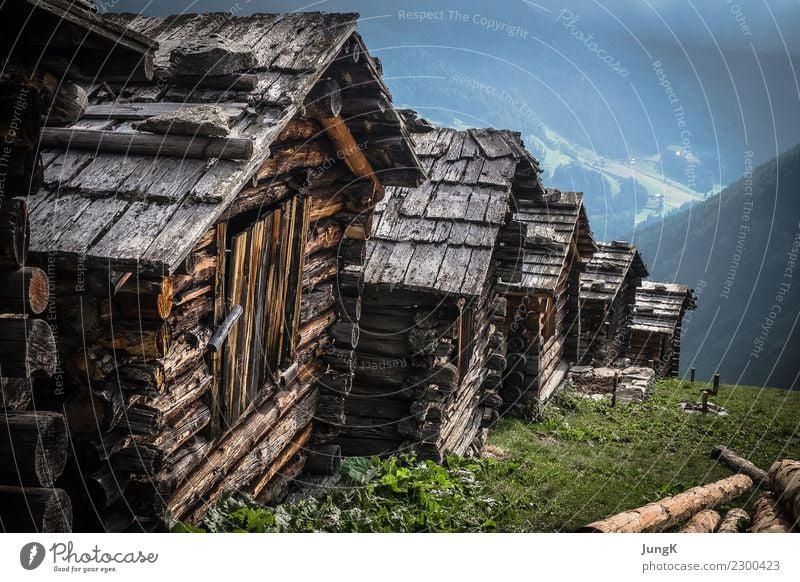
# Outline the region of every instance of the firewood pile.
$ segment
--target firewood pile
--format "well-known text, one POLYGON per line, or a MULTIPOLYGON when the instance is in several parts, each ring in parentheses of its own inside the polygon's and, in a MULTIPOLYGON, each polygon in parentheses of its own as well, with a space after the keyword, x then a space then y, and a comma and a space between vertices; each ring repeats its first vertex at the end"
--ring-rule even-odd
POLYGON ((655 371, 651 368, 639 366, 629 366, 621 368, 582 366, 573 366, 568 373, 567 381, 580 393, 594 399, 612 399, 616 402, 640 403, 644 401, 652 390, 655 380, 655 371))

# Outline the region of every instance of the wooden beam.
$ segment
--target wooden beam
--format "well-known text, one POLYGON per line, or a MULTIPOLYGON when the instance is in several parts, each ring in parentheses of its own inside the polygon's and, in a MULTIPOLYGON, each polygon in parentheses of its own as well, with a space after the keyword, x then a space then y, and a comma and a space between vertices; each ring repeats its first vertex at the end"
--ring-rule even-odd
POLYGON ((86 150, 98 153, 114 153, 203 159, 212 158, 235 160, 249 159, 253 152, 253 141, 245 138, 217 138, 139 133, 127 133, 99 130, 60 128, 44 128, 42 132, 41 146, 76 150, 86 150))
POLYGON ((357 177, 369 180, 372 184, 376 202, 381 200, 385 192, 382 184, 375 174, 374 170, 364 154, 362 147, 358 144, 341 116, 337 115, 333 117, 322 117, 318 120, 337 151, 337 157, 341 157, 350 171, 357 177))
MULTIPOLYGON (((176 113, 183 110, 192 108, 205 104, 199 103, 175 102, 160 102, 158 103, 118 103, 91 105, 87 107, 83 117, 85 119, 110 120, 108 119, 135 121, 143 120, 160 115, 176 113)), ((221 108, 230 122, 234 122, 243 116, 248 106, 246 103, 222 103, 217 105, 221 108)))

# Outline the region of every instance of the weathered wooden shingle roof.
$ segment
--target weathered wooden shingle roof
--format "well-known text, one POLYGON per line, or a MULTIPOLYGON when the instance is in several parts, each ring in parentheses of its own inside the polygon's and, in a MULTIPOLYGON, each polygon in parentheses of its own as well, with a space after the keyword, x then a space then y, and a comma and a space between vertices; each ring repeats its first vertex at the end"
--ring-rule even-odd
POLYGON ((635 245, 625 241, 597 242, 598 249, 588 263, 584 272, 581 277, 581 284, 580 297, 582 301, 598 301, 611 302, 617 296, 628 273, 632 271, 635 277, 644 278, 649 274, 635 245))
POLYGON ((662 333, 672 335, 686 310, 694 309, 696 304, 692 290, 685 285, 672 283, 663 283, 648 281, 644 281, 636 291, 636 296, 633 319, 630 326, 632 330, 642 331, 650 333, 662 333))
POLYGON ((538 178, 536 162, 524 149, 517 133, 491 129, 454 130, 438 129, 427 133, 415 135, 416 151, 430 178, 418 188, 388 188, 386 196, 376 209, 365 269, 365 282, 369 284, 472 296, 479 296, 484 288, 499 230, 509 214, 513 183, 519 166, 532 169, 538 178))
MULTIPOLYGON (((302 107, 307 96, 337 58, 347 62, 347 71, 364 69, 378 88, 383 87, 377 66, 355 31, 357 14, 295 13, 284 15, 266 14, 238 17, 223 13, 182 15, 163 18, 121 14, 107 16, 111 21, 128 26, 159 42, 155 56, 156 76, 154 81, 98 79, 89 89, 91 109, 73 128, 87 128, 124 133, 132 132, 130 111, 137 108, 147 116, 158 112, 159 107, 173 109, 200 103, 212 103, 224 106, 232 128, 230 137, 243 137, 252 140, 254 154, 247 160, 196 159, 83 151, 68 148, 43 150, 46 187, 30 200, 31 252, 63 258, 85 257, 91 263, 131 269, 174 272, 199 238, 216 220, 269 155, 269 146, 302 107), (191 81, 176 78, 169 62, 172 51, 211 35, 252 49, 256 63, 245 71, 257 77, 255 89, 210 88, 203 78, 203 70, 191 81), (341 55, 346 49, 359 52, 358 63, 352 54, 341 55)), ((388 91, 381 91, 375 106, 385 118, 384 135, 394 139, 392 159, 380 158, 372 160, 375 171, 388 178, 395 163, 416 184, 422 173, 400 116, 393 109, 388 91)))
POLYGON ((520 202, 513 219, 527 228, 521 272, 521 281, 512 286, 526 291, 551 292, 555 290, 560 279, 568 267, 570 244, 576 244, 582 260, 589 261, 595 249, 581 193, 573 192, 562 192, 549 188, 542 200, 526 200, 520 202))

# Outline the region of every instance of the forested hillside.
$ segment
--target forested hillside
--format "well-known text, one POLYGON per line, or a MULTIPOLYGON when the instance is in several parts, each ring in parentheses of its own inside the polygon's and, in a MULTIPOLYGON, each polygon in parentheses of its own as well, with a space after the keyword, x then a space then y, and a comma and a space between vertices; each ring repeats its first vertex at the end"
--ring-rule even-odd
POLYGON ((719 194, 700 204, 637 230, 632 236, 649 265, 652 279, 683 282, 695 288, 699 296, 698 309, 686 318, 682 348, 682 367, 696 366, 701 378, 719 370, 726 381, 763 386, 796 387, 799 331, 797 327, 800 288, 800 271, 797 264, 800 236, 800 147, 796 146, 777 158, 753 170, 719 194))

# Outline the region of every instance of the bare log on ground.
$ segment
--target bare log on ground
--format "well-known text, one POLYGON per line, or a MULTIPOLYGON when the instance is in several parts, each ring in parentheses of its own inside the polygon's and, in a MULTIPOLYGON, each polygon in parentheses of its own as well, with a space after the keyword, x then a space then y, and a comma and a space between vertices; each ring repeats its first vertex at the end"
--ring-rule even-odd
POLYGON ((694 515, 679 532, 681 533, 713 533, 717 528, 722 518, 718 512, 708 509, 710 510, 704 510, 694 515))
POLYGON ((716 533, 739 533, 747 530, 751 522, 749 514, 744 510, 740 508, 735 508, 728 511, 722 521, 716 533))
POLYGON ((579 531, 601 533, 633 533, 662 531, 678 525, 704 509, 709 509, 736 498, 752 490, 754 485, 752 479, 745 475, 738 474, 713 483, 693 488, 679 494, 639 508, 621 513, 585 526, 579 531))
POLYGON ((776 496, 770 492, 763 492, 753 505, 753 516, 752 525, 750 529, 750 533, 787 533, 791 532, 791 521, 784 513, 778 502, 776 496))
POLYGON ((768 481, 771 489, 778 498, 787 517, 793 524, 794 528, 800 526, 800 461, 790 460, 782 460, 774 463, 770 469, 768 475, 768 481))
POLYGON ((721 445, 717 445, 712 451, 712 457, 720 462, 734 471, 748 476, 758 485, 765 481, 767 473, 748 460, 740 456, 730 449, 721 445))

